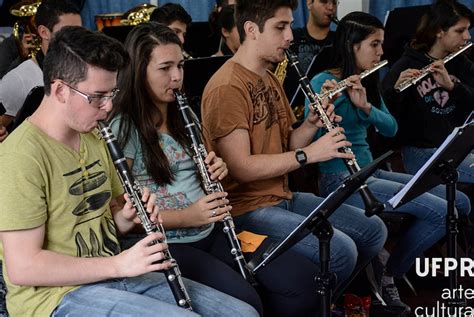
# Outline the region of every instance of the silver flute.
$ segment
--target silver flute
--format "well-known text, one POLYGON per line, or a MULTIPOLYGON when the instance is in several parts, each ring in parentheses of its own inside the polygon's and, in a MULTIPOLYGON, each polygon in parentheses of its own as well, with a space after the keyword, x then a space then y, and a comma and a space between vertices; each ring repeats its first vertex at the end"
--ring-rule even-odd
MULTIPOLYGON (((191 142, 191 148, 193 152, 193 159, 197 167, 202 179, 204 189, 207 194, 210 194, 224 191, 222 184, 219 181, 211 179, 205 163, 205 158, 209 155, 202 140, 202 136, 197 117, 190 107, 186 97, 183 93, 176 89, 174 92, 180 113, 181 113, 187 134, 191 142)), ((222 220, 223 226, 223 231, 227 238, 230 247, 230 251, 236 264, 243 277, 251 284, 255 286, 258 285, 245 259, 235 230, 235 226, 231 215, 228 213, 222 220)))
MULTIPOLYGON (((164 237, 164 241, 153 240, 151 246, 162 242, 166 242, 166 237, 164 229, 161 224, 157 224, 151 221, 146 210, 145 204, 142 200, 143 191, 139 183, 135 180, 115 137, 107 123, 103 121, 98 121, 99 129, 102 137, 105 141, 114 164, 125 191, 128 195, 132 203, 136 210, 137 215, 147 235, 157 232, 161 232, 164 237)), ((191 301, 182 279, 179 267, 176 261, 171 255, 168 249, 163 251, 164 257, 163 262, 167 262, 171 263, 171 267, 163 271, 178 306, 186 309, 192 311, 191 301)))
MULTIPOLYGON (((319 98, 322 100, 326 99, 331 99, 337 94, 345 90, 348 86, 349 81, 347 78, 337 83, 337 85, 333 88, 329 90, 325 91, 321 94, 319 94, 319 98)), ((377 63, 371 68, 362 72, 360 75, 361 80, 379 69, 385 66, 388 62, 387 60, 384 60, 377 63)))
MULTIPOLYGON (((431 66, 432 66, 434 62, 427 65, 420 70, 420 75, 409 78, 398 84, 395 88, 396 92, 401 92, 403 91, 412 85, 416 84, 419 81, 426 76, 431 73, 431 66)), ((472 42, 467 42, 467 43, 463 45, 455 52, 451 53, 442 59, 444 65, 446 63, 463 52, 468 49, 472 46, 472 42)))
MULTIPOLYGON (((303 74, 299 68, 299 63, 297 55, 289 50, 285 50, 286 54, 291 66, 292 66, 298 75, 301 88, 308 99, 310 103, 310 106, 318 115, 323 124, 324 128, 329 132, 337 128, 337 125, 330 120, 322 104, 323 99, 343 90, 347 88, 347 80, 341 81, 346 83, 337 86, 336 88, 321 95, 315 93, 306 75, 303 74)), ((379 213, 384 210, 385 205, 377 200, 366 184, 363 184, 359 189, 362 198, 365 206, 365 214, 369 217, 379 213)), ((351 175, 361 170, 355 158, 353 159, 345 159, 343 160, 351 175)), ((375 67, 360 74, 361 78, 365 77, 379 68, 386 64, 386 60, 377 64, 375 69, 375 67)), ((348 147, 341 147, 338 151, 342 153, 353 154, 352 150, 348 147)))

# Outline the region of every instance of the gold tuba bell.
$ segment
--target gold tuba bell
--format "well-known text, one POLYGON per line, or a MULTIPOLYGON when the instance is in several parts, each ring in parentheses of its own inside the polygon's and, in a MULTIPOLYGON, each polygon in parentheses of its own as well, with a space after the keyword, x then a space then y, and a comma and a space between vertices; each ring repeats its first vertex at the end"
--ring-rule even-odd
POLYGON ((155 10, 156 6, 151 4, 144 3, 137 6, 133 8, 126 12, 123 16, 124 19, 121 20, 121 24, 124 25, 129 25, 133 26, 138 25, 142 23, 147 22, 150 20, 151 13, 155 10))
POLYGON ((9 13, 19 18, 19 20, 14 23, 12 34, 17 44, 20 55, 23 59, 31 58, 35 56, 37 52, 41 50, 41 39, 38 34, 34 21, 34 17, 36 13, 38 7, 41 3, 41 1, 35 0, 24 0, 10 7, 9 13), (32 46, 26 54, 23 49, 22 40, 24 33, 29 33, 34 35, 33 39, 32 46))

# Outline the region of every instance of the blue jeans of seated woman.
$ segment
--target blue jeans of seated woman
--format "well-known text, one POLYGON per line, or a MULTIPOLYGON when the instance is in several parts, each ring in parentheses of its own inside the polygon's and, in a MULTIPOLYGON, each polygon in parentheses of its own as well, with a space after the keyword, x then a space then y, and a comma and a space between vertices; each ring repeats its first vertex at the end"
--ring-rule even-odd
POLYGON ((67 294, 52 314, 53 317, 62 316, 138 316, 142 317, 161 316, 173 317, 178 316, 214 316, 218 317, 225 316, 258 316, 257 312, 250 305, 204 285, 185 279, 184 283, 191 299, 194 313, 178 307, 163 273, 152 272, 136 277, 109 280, 82 286, 78 289, 67 294))
MULTIPOLYGON (((346 282, 356 266, 357 261, 362 265, 371 260, 382 248, 385 242, 387 233, 384 223, 376 216, 367 218, 361 209, 346 205, 342 205, 328 218, 334 229, 334 234, 330 246, 330 271, 336 274, 339 286, 346 282)), ((236 226, 240 229, 269 236, 272 240, 280 241, 287 237, 324 199, 309 193, 294 193, 293 200, 285 200, 276 205, 257 209, 234 218, 236 226)), ((314 235, 309 234, 292 248, 296 252, 302 253, 319 266, 319 243, 314 235)))
MULTIPOLYGON (((420 256, 424 251, 433 245, 446 234, 446 223, 447 203, 445 199, 446 190, 444 185, 439 185, 430 191, 415 198, 409 202, 394 210, 387 205, 386 212, 392 211, 409 213, 415 217, 413 224, 398 242, 392 252, 389 260, 387 264, 387 270, 393 273, 395 277, 402 277, 410 268, 415 261, 416 257, 420 256)), ((379 201, 386 202, 391 198, 411 179, 412 175, 378 170, 368 179, 367 183, 370 190, 379 201)), ((329 174, 321 174, 319 185, 322 190, 321 194, 327 195, 339 185, 350 173, 345 171, 344 172, 329 174)), ((466 215, 470 212, 470 202, 468 198, 464 193, 456 191, 456 208, 459 214, 466 215)), ((346 203, 361 208, 365 208, 360 193, 355 193, 346 200, 346 203)))
MULTIPOLYGON (((410 174, 414 175, 429 159, 436 151, 436 148, 422 148, 407 146, 402 147, 402 158, 405 170, 410 174)), ((469 183, 474 183, 474 152, 471 152, 461 163, 457 168, 459 175, 458 182, 469 183)))

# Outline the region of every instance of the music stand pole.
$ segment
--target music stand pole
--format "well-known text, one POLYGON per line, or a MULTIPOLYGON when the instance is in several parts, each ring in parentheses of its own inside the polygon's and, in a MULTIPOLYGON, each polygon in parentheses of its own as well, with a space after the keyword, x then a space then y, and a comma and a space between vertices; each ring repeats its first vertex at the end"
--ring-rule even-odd
MULTIPOLYGON (((394 209, 430 190, 440 184, 446 185, 446 199, 447 203, 446 226, 447 248, 448 257, 452 259, 457 259, 458 214, 455 208, 456 188, 458 177, 458 173, 456 169, 466 156, 471 152, 474 147, 474 122, 470 121, 459 127, 456 127, 426 163, 418 171, 408 183, 393 197, 388 202, 394 209)), ((455 269, 449 271, 449 286, 452 291, 458 289, 458 271, 455 269)), ((447 306, 463 307, 467 304, 464 299, 455 291, 457 298, 450 299, 447 306)))
MULTIPOLYGON (((439 167, 442 169, 441 176, 442 182, 446 187, 447 212, 446 219, 447 250, 447 256, 450 258, 457 258, 457 236, 459 232, 458 227, 458 214, 455 208, 456 188, 458 177, 458 170, 449 163, 445 163, 444 165, 439 167)), ((449 275, 449 287, 452 291, 458 288, 458 270, 450 270, 449 275)), ((465 306, 464 301, 455 299, 451 302, 447 303, 451 305, 453 304, 457 306, 461 305, 465 306)))
POLYGON ((333 228, 325 216, 320 216, 316 222, 316 224, 312 232, 318 238, 319 244, 320 271, 316 277, 317 293, 320 299, 320 315, 324 317, 331 317, 331 309, 333 286, 336 284, 337 276, 329 271, 330 251, 330 244, 333 234, 333 228))
POLYGON ((319 204, 293 231, 277 244, 272 244, 267 248, 257 250, 252 260, 247 263, 254 274, 269 263, 275 258, 296 244, 309 234, 313 234, 319 239, 319 247, 320 271, 315 278, 317 285, 317 292, 321 305, 319 316, 327 317, 331 317, 331 306, 332 288, 336 281, 336 274, 329 272, 330 252, 330 242, 333 235, 333 229, 328 219, 335 210, 350 196, 356 191, 377 168, 383 161, 393 154, 392 150, 384 154, 356 173, 347 177, 342 184, 319 204))

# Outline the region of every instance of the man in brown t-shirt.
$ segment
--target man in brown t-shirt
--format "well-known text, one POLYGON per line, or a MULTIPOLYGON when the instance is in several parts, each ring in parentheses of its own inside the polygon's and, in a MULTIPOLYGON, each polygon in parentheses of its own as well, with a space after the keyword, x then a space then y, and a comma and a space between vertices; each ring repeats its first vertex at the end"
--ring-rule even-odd
MULTIPOLYGON (((281 62, 285 57, 284 50, 288 48, 293 38, 290 26, 293 20, 292 11, 298 5, 296 0, 267 1, 263 0, 239 0, 236 6, 236 23, 242 44, 234 56, 211 78, 203 93, 202 114, 205 139, 209 150, 213 150, 227 162, 230 175, 224 183, 232 204, 236 225, 241 229, 267 235, 274 240, 282 240, 312 211, 322 202, 321 198, 309 193, 293 193, 288 189, 287 174, 307 163, 313 163, 336 158, 352 158, 347 154, 338 152, 339 147, 350 146, 339 127, 311 144, 313 136, 322 125, 317 115, 313 112, 296 130, 291 127, 295 120, 283 90, 276 77, 266 69, 269 65, 281 62)), ((337 275, 339 285, 345 282, 354 270, 359 255, 359 263, 366 263, 381 250, 386 238, 386 228, 378 217, 367 218, 361 209, 343 205, 328 218, 335 229, 331 244, 330 269, 337 275)), ((317 239, 310 234, 293 247, 319 265, 319 248, 317 239)), ((340 120, 333 115, 333 106, 329 105, 326 110, 330 118, 340 120)))

